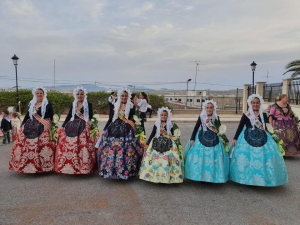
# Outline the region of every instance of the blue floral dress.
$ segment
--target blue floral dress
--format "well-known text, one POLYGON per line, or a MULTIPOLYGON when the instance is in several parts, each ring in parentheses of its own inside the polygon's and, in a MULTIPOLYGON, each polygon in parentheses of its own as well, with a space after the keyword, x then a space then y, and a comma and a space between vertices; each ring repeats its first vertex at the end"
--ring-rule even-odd
POLYGON ((206 131, 203 130, 201 124, 201 118, 199 117, 194 129, 193 133, 191 137, 188 141, 186 145, 185 152, 185 178, 196 181, 200 181, 216 183, 226 183, 228 179, 229 167, 229 158, 228 153, 225 152, 224 146, 216 132, 212 131, 208 127, 206 131), (190 139, 195 141, 192 147, 190 145, 190 139), (200 125, 201 129, 199 131, 200 125))
MULTIPOLYGON (((142 149, 138 140, 135 136, 136 134, 134 128, 127 122, 121 119, 125 112, 121 111, 118 118, 113 122, 111 122, 106 131, 101 138, 100 143, 99 149, 97 153, 97 158, 99 175, 104 178, 119 179, 126 179, 137 176, 139 168, 142 155, 142 149)), ((130 110, 129 120, 133 117, 134 113, 134 109, 130 110)))
MULTIPOLYGON (((238 128, 234 138, 237 142, 236 146, 233 148, 232 157, 230 163, 230 179, 235 182, 242 184, 248 185, 272 187, 286 184, 288 180, 287 172, 284 160, 276 143, 269 133, 255 126, 254 130, 249 119, 245 113, 242 117, 238 128), (246 125, 246 129, 242 128, 246 125)), ((264 121, 268 121, 266 114, 264 114, 264 121)), ((258 116, 258 119, 261 123, 261 118, 258 116)))

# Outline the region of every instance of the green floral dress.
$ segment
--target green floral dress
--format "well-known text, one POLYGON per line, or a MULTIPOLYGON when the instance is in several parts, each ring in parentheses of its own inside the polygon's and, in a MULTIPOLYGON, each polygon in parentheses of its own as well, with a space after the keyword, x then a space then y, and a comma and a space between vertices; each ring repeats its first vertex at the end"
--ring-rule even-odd
MULTIPOLYGON (((183 157, 181 149, 177 147, 176 143, 173 141, 172 136, 167 134, 166 127, 160 127, 160 134, 159 138, 155 137, 157 127, 154 125, 151 135, 147 143, 148 147, 144 153, 140 170, 139 178, 143 180, 155 183, 183 183, 183 157)), ((173 128, 171 131, 173 136, 173 128)))

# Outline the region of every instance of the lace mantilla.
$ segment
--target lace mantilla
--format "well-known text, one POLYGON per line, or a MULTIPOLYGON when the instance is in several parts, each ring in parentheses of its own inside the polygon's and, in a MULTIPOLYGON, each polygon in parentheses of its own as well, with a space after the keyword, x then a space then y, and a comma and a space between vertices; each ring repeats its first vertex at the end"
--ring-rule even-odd
POLYGON ((165 111, 168 113, 168 117, 166 122, 167 134, 170 135, 171 135, 171 130, 173 126, 172 122, 171 121, 171 116, 172 114, 170 109, 167 108, 169 107, 161 107, 163 108, 159 108, 157 114, 158 118, 155 123, 156 129, 157 127, 156 132, 156 137, 159 138, 160 136, 161 119, 160 117, 162 112, 165 111))
POLYGON ((114 111, 113 122, 117 119, 119 115, 119 111, 121 102, 121 96, 123 93, 127 93, 128 95, 128 96, 127 100, 124 114, 126 119, 128 119, 130 111, 133 107, 133 104, 130 99, 131 95, 131 91, 125 87, 123 87, 118 91, 118 95, 117 100, 114 104, 114 111))
POLYGON ((35 109, 35 105, 37 102, 36 94, 38 90, 43 90, 44 94, 44 95, 41 106, 41 116, 43 120, 45 115, 46 110, 46 106, 48 105, 47 93, 46 88, 45 88, 41 86, 38 86, 32 89, 33 98, 30 102, 29 105, 29 115, 31 119, 33 119, 33 115, 38 111, 35 109))
POLYGON ((253 94, 249 96, 247 102, 249 109, 248 107, 248 112, 251 114, 247 117, 250 119, 251 126, 252 124, 252 129, 256 128, 255 127, 255 123, 256 117, 253 110, 251 103, 254 100, 252 99, 258 98, 260 102, 259 114, 264 128, 265 126, 265 124, 263 114, 262 105, 264 102, 264 101, 260 95, 258 94, 253 94))
POLYGON ((83 111, 84 119, 87 122, 89 119, 89 110, 87 98, 87 94, 88 94, 87 90, 82 87, 78 87, 73 90, 73 94, 74 100, 72 106, 72 116, 71 121, 74 121, 75 116, 77 108, 78 99, 77 98, 77 94, 79 91, 83 91, 84 92, 84 96, 83 107, 84 113, 83 111))
POLYGON ((212 122, 214 125, 214 121, 218 118, 216 111, 217 107, 216 101, 215 103, 213 100, 206 100, 202 105, 202 110, 200 114, 201 121, 203 130, 206 131, 207 131, 207 127, 206 122, 208 118, 206 110, 206 108, 208 104, 212 104, 214 106, 214 110, 212 116, 212 122))

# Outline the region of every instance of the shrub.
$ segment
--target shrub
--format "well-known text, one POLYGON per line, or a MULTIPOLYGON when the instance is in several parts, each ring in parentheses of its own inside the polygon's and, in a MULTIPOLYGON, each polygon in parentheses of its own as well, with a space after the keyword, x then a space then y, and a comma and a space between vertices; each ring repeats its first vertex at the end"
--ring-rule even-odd
MULTIPOLYGON (((0 106, 2 110, 5 109, 6 109, 10 106, 15 106, 17 109, 16 91, 13 91, 9 92, 0 92, 0 106)), ((32 95, 31 90, 25 90, 22 89, 18 91, 19 99, 20 102, 21 100, 21 111, 22 113, 27 112, 29 103, 32 98, 32 95)))
MULTIPOLYGON (((163 107, 167 107, 171 109, 172 109, 170 105, 166 102, 164 96, 155 94, 148 94, 149 99, 150 101, 150 105, 151 105, 153 110, 157 111, 159 107, 160 108, 163 107)), ((139 96, 139 92, 138 95, 136 96, 139 96)))
POLYGON ((110 94, 103 91, 99 92, 89 92, 88 95, 88 100, 93 106, 93 110, 96 110, 98 113, 103 114, 108 114, 109 112, 108 98, 110 94))
MULTIPOLYGON (((61 113, 68 113, 70 107, 74 99, 71 93, 69 94, 56 91, 50 91, 46 93, 48 99, 52 104, 54 112, 60 109, 61 113)), ((109 114, 108 98, 110 94, 103 91, 99 92, 88 92, 88 101, 93 104, 93 109, 98 111, 98 113, 103 114, 109 114)), ((15 106, 17 109, 16 96, 16 91, 10 92, 0 92, 0 106, 1 110, 7 109, 10 106, 15 106)), ((26 113, 28 109, 28 105, 33 96, 32 95, 31 90, 20 89, 19 92, 19 99, 21 102, 21 109, 22 115, 26 113)), ((165 101, 163 96, 161 96, 154 94, 149 94, 150 102, 152 109, 156 110, 161 107, 170 107, 170 105, 165 101)))
POLYGON ((51 91, 47 92, 47 97, 48 99, 51 103, 53 107, 54 112, 58 110, 62 113, 68 113, 70 106, 71 106, 74 99, 72 95, 71 97, 71 94, 62 93, 57 91, 51 91))

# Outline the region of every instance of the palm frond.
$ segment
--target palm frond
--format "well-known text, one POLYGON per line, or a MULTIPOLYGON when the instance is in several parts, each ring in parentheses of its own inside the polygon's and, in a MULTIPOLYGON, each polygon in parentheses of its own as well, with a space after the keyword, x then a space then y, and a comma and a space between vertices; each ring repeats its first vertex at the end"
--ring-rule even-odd
POLYGON ((299 79, 300 77, 300 71, 296 72, 294 72, 291 76, 291 78, 295 79, 299 79), (298 78, 298 76, 299 76, 299 77, 298 78))
POLYGON ((300 66, 298 67, 296 67, 288 69, 285 73, 282 74, 284 75, 289 72, 300 72, 300 66))
POLYGON ((300 60, 296 60, 289 62, 285 67, 285 69, 288 69, 295 66, 300 66, 300 60))

